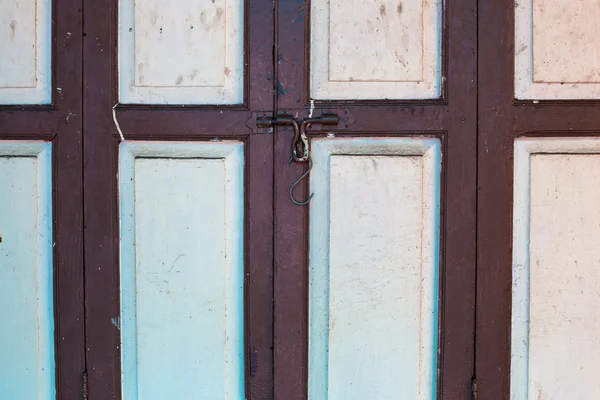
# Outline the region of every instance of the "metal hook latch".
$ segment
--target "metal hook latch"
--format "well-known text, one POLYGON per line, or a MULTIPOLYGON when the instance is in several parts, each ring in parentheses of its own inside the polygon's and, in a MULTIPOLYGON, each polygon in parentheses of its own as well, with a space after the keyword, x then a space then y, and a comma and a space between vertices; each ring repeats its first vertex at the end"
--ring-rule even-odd
POLYGON ((257 125, 263 127, 268 127, 276 125, 292 125, 294 132, 294 137, 292 143, 290 163, 294 161, 299 163, 308 161, 309 167, 292 185, 289 192, 291 201, 297 205, 307 205, 313 197, 315 193, 311 193, 307 200, 303 201, 296 200, 293 194, 294 188, 304 179, 309 175, 312 169, 313 165, 312 159, 310 153, 307 131, 308 127, 314 123, 320 124, 335 125, 339 124, 339 117, 335 114, 325 113, 318 117, 310 118, 306 119, 299 125, 297 121, 292 117, 287 115, 278 115, 275 119, 263 117, 257 118, 257 125))

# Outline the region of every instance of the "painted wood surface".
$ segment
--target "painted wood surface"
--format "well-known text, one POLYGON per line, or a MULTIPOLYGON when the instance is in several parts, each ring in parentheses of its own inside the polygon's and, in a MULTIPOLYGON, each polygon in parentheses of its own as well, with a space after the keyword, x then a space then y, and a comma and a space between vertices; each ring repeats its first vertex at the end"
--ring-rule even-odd
POLYGON ((366 1, 316 0, 311 2, 311 97, 317 99, 343 99, 348 100, 371 99, 423 99, 438 98, 441 93, 441 1, 401 0, 370 0, 366 1))
POLYGON ((132 0, 119 0, 119 63, 120 101, 124 103, 169 104, 238 104, 243 102, 243 75, 244 71, 243 52, 244 23, 243 16, 244 4, 242 0, 218 0, 202 2, 187 0, 170 1, 164 0, 154 0, 139 2, 132 0))
POLYGON ((518 139, 515 146, 515 185, 514 208, 512 332, 511 379, 511 400, 595 399, 600 398, 600 383, 597 378, 600 373, 600 319, 596 313, 600 304, 600 293, 597 289, 600 284, 600 250, 597 245, 600 238, 600 211, 596 205, 600 194, 600 139, 518 139))
POLYGON ((600 17, 600 3, 596 0, 525 0, 515 3, 515 96, 519 99, 600 99, 600 28, 598 24, 600 17))
POLYGON ((51 0, 2 0, 0 4, 0 104, 12 105, 17 104, 47 104, 51 102, 51 45, 52 41, 51 22, 51 0))
POLYGON ((30 399, 51 400, 55 398, 54 330, 52 251, 52 220, 51 145, 43 142, 0 142, 0 269, 0 316, 2 320, 0 327, 0 399, 30 399))
POLYGON ((440 143, 435 139, 328 139, 313 140, 314 167, 311 174, 310 186, 315 195, 310 205, 309 392, 310 400, 375 399, 434 399, 436 395, 437 359, 440 170, 441 166, 440 143))
POLYGON ((122 331, 123 399, 244 399, 243 298, 244 267, 243 262, 243 145, 237 142, 193 143, 125 143, 120 146, 121 260, 121 285, 122 319, 113 321, 122 331))

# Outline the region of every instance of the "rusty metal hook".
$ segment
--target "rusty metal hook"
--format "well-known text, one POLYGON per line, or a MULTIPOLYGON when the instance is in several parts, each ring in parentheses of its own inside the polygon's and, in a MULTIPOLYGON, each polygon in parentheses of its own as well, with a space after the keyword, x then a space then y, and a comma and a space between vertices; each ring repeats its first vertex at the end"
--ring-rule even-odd
POLYGON ((308 137, 306 131, 308 127, 312 121, 306 120, 302 122, 299 130, 297 124, 295 127, 294 134, 294 138, 292 144, 292 157, 294 161, 299 162, 306 162, 309 157, 309 146, 308 137))
MULTIPOLYGON (((303 201, 299 201, 294 198, 293 191, 296 186, 305 178, 309 175, 313 167, 313 164, 312 159, 308 153, 307 155, 309 166, 309 167, 292 185, 289 192, 291 201, 295 204, 300 206, 307 205, 314 196, 314 193, 311 193, 307 200, 303 201)), ((290 164, 291 162, 296 159, 290 159, 290 164)))

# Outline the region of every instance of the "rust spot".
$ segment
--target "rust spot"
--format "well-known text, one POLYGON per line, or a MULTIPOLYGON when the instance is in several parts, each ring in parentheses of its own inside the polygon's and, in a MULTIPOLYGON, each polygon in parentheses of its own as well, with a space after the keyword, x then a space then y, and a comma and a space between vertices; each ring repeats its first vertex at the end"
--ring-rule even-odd
POLYGON ((397 8, 397 12, 400 16, 403 12, 403 6, 402 2, 399 2, 397 8))
POLYGON ((385 4, 381 4, 379 8, 379 12, 382 18, 383 17, 386 15, 386 8, 385 4))
POLYGON ((225 67, 224 70, 225 75, 228 76, 229 76, 229 75, 231 71, 228 67, 225 67))

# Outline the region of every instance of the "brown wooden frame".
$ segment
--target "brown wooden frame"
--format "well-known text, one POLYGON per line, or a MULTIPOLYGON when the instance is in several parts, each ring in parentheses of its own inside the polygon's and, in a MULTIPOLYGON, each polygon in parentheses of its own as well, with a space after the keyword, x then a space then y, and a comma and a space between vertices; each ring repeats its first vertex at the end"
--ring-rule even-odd
MULTIPOLYGON (((272 325, 273 303, 272 297, 273 207, 272 189, 273 175, 273 136, 252 132, 247 125, 254 113, 273 110, 272 48, 273 44, 273 8, 270 0, 252 0, 245 3, 245 89, 244 104, 232 106, 163 106, 119 105, 115 111, 126 140, 206 141, 216 138, 242 140, 245 145, 245 187, 246 215, 245 238, 245 302, 246 392, 249 399, 272 399, 273 387, 272 325)), ((113 108, 118 102, 117 61, 117 0, 85 0, 86 21, 84 51, 85 93, 84 143, 85 163, 84 211, 88 230, 85 238, 86 274, 86 332, 90 398, 121 399, 120 349, 120 331, 109 321, 120 314, 119 295, 119 244, 117 166, 119 136, 112 115, 113 108)))
MULTIPOLYGON (((447 79, 441 99, 429 101, 373 101, 347 102, 339 101, 315 102, 316 109, 333 107, 348 110, 357 120, 345 129, 331 129, 337 136, 439 136, 443 142, 442 245, 440 295, 440 339, 441 353, 439 361, 438 399, 470 399, 474 364, 475 303, 476 155, 477 91, 477 0, 457 0, 444 3, 443 46, 443 72, 447 79)), ((308 311, 307 295, 308 287, 308 208, 294 205, 289 199, 288 188, 302 173, 305 165, 295 164, 289 165, 291 138, 290 132, 279 128, 275 140, 275 332, 275 398, 289 400, 307 399, 308 327, 307 323, 308 311)), ((309 3, 280 0, 276 3, 277 106, 280 110, 289 109, 302 118, 308 115, 308 101, 309 3)), ((297 192, 307 194, 308 185, 302 183, 297 192)))
POLYGON ((57 399, 81 399, 83 391, 83 378, 85 370, 84 313, 83 225, 82 138, 82 4, 80 0, 53 0, 52 5, 52 105, 0 106, 0 140, 37 140, 52 142, 53 233, 54 297, 54 326, 57 399), (61 88, 60 94, 56 88, 61 88))
POLYGON ((508 400, 510 396, 510 353, 512 257, 513 157, 514 139, 521 136, 554 137, 600 136, 600 101, 515 101, 514 93, 514 0, 481 0, 479 4, 479 55, 478 78, 479 85, 478 110, 478 156, 477 293, 476 365, 479 397, 483 399, 497 399, 508 400))

